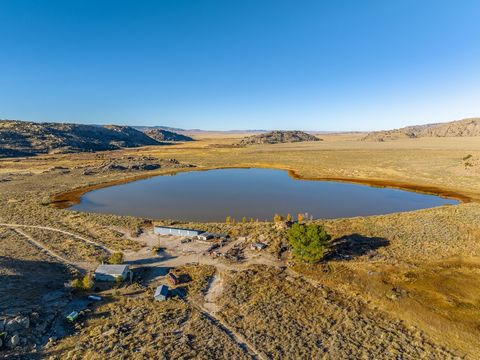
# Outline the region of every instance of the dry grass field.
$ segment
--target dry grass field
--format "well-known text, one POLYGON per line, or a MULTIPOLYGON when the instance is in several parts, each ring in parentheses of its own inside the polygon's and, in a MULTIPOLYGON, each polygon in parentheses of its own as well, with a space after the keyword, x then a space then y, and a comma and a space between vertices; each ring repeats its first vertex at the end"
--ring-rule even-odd
MULTIPOLYGON (((33 244, 22 232, 67 261, 95 266, 98 257, 107 250, 136 251, 141 247, 136 237, 151 226, 150 219, 81 213, 59 208, 77 199, 87 189, 175 171, 203 170, 226 167, 264 167, 288 170, 295 176, 308 179, 331 179, 397 187, 436 193, 463 200, 461 204, 405 213, 358 218, 314 221, 324 224, 333 237, 333 251, 321 265, 309 266, 291 262, 288 255, 279 260, 288 270, 262 266, 224 274, 224 288, 218 300, 218 318, 241 336, 264 357, 273 358, 400 358, 480 358, 480 352, 480 199, 480 138, 428 138, 378 142, 359 141, 360 134, 320 134, 321 142, 240 147, 231 147, 243 134, 203 134, 193 134, 198 141, 170 146, 137 148, 108 152, 55 155, 0 160, 0 223, 9 225, 0 226, 0 270, 2 293, 15 294, 1 299, 0 311, 13 311, 17 302, 43 313, 41 295, 59 287, 71 276, 69 266, 33 244), (162 168, 151 171, 128 172, 110 171, 94 173, 87 171, 108 161, 127 157, 149 156, 160 159, 176 159, 182 164, 192 164, 196 168, 162 168), (38 265, 42 281, 34 281, 37 275, 29 273, 28 262, 38 265), (29 291, 23 291, 19 281, 29 283, 29 291), (19 229, 13 225, 39 226, 19 229)), ((92 314, 73 334, 45 350, 45 355, 61 358, 104 358, 113 357, 147 358, 162 353, 165 358, 241 358, 250 356, 217 324, 203 314, 200 307, 208 274, 193 281, 186 300, 175 299, 161 304, 151 302, 149 291, 133 295, 110 294, 109 301, 92 310, 92 314), (115 329, 107 339, 100 334, 115 329), (144 322, 135 322, 134 310, 144 322)), ((251 242, 261 236, 271 243, 269 251, 275 254, 285 241, 285 233, 275 229, 271 223, 248 224, 187 224, 196 227, 250 237, 251 242)), ((133 285, 119 290, 120 294, 136 293, 133 285)))

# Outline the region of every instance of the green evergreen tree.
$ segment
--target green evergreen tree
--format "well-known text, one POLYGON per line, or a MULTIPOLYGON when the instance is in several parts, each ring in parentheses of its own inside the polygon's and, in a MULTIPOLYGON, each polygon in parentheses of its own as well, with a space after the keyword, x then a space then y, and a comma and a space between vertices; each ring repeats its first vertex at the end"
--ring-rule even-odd
POLYGON ((292 247, 292 252, 296 259, 309 263, 316 263, 322 260, 325 252, 329 246, 329 241, 331 237, 325 230, 323 226, 313 224, 309 225, 299 224, 293 224, 287 233, 289 243, 292 247))

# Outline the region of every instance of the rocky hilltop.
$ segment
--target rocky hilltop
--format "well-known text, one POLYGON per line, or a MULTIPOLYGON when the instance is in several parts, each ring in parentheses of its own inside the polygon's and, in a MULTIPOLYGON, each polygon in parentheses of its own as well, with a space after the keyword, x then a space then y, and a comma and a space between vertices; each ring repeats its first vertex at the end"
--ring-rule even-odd
POLYGON ((300 131, 271 131, 271 132, 250 136, 245 138, 241 140, 239 144, 242 145, 266 144, 287 143, 301 142, 312 141, 319 141, 322 140, 310 134, 300 131))
POLYGON ((134 147, 152 145, 161 145, 160 142, 139 131, 127 126, 119 126, 113 125, 103 126, 60 123, 41 123, 7 120, 0 120, 0 157, 32 156, 37 154, 56 153, 86 152, 118 149, 124 147, 134 147))
POLYGON ((154 129, 147 129, 143 131, 144 133, 153 139, 159 141, 170 141, 174 142, 189 141, 193 141, 193 138, 190 137, 185 135, 179 134, 175 132, 170 131, 157 128, 152 128, 154 129))
POLYGON ((362 140, 365 141, 382 141, 395 140, 405 138, 437 137, 467 137, 480 136, 480 118, 471 118, 444 123, 439 123, 406 127, 398 129, 372 132, 366 135, 362 140))

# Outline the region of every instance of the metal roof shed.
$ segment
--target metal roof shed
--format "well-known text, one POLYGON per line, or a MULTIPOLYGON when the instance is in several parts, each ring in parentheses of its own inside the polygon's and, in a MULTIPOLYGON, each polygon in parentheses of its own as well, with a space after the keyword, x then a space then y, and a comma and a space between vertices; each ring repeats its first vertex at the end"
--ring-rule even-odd
POLYGON ((120 280, 126 280, 130 272, 129 266, 124 264, 114 265, 106 264, 102 264, 95 270, 94 275, 95 280, 100 281, 105 281, 114 282, 120 280))
POLYGON ((163 235, 184 236, 197 236, 205 231, 194 230, 192 229, 175 228, 171 227, 159 226, 155 226, 154 229, 154 233, 158 235, 163 235))
POLYGON ((167 285, 162 285, 158 287, 157 288, 154 294, 154 299, 158 301, 165 301, 167 298, 169 292, 168 287, 167 285))

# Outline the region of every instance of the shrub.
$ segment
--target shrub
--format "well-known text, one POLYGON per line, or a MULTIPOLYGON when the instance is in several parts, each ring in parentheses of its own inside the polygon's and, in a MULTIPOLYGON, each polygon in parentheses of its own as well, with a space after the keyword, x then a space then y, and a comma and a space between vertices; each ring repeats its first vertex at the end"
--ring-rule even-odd
POLYGON ((297 219, 299 223, 302 223, 303 221, 303 214, 299 213, 297 216, 297 219))
POLYGON ((116 253, 112 253, 108 261, 110 265, 111 264, 119 264, 123 263, 123 253, 119 252, 114 252, 116 253))
POLYGON ((87 274, 82 280, 83 289, 86 290, 90 290, 93 286, 93 280, 91 275, 89 274, 87 274))
POLYGON ((329 246, 330 235, 325 230, 323 226, 314 224, 309 225, 301 224, 293 224, 291 228, 287 232, 288 240, 292 248, 293 255, 299 260, 310 263, 317 263, 322 259, 326 250, 329 246))
POLYGON ((90 290, 93 286, 93 280, 90 274, 86 274, 83 278, 80 277, 75 279, 71 281, 71 286, 76 290, 85 291, 90 290))

